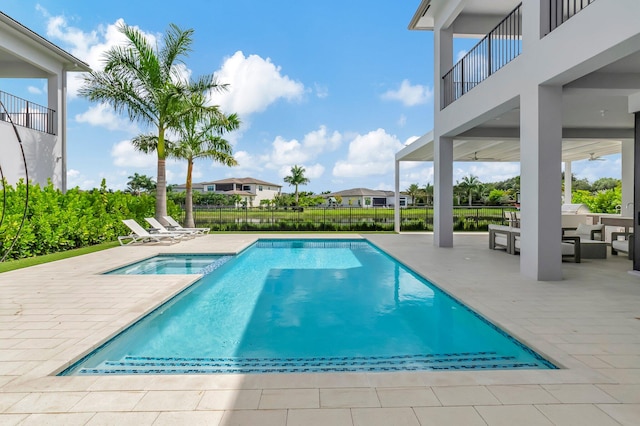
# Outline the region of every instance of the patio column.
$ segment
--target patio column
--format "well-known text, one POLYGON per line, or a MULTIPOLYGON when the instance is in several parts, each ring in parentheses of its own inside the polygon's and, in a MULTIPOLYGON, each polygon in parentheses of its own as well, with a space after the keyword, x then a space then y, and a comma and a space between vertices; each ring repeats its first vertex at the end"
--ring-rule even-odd
POLYGON ((453 143, 452 138, 442 136, 439 126, 439 118, 441 106, 444 101, 444 93, 446 89, 443 86, 441 77, 453 66, 453 29, 451 25, 447 28, 438 27, 434 31, 434 83, 434 91, 436 100, 434 126, 434 215, 434 245, 438 247, 453 247, 453 143))
POLYGON ((400 197, 399 198, 400 186, 400 161, 395 160, 395 186, 394 209, 394 231, 398 233, 400 232, 400 207, 399 203, 400 197))
POLYGON ((572 204, 572 162, 566 160, 564 170, 564 204, 572 204))
POLYGON ((561 233, 561 212, 559 206, 561 198, 561 182, 559 178, 561 174, 562 136, 562 88, 558 86, 537 86, 528 85, 522 89, 520 101, 521 109, 520 116, 521 128, 520 142, 521 158, 521 218, 520 265, 521 275, 541 281, 562 280, 561 233))
POLYGON ((453 247, 453 139, 441 136, 434 138, 434 245, 440 247, 453 247))
POLYGON ((633 231, 633 242, 634 246, 633 255, 633 271, 640 271, 640 229, 639 225, 640 217, 640 112, 634 112, 634 165, 634 190, 633 213, 634 222, 633 231))
POLYGON ((66 140, 66 72, 60 68, 57 74, 48 77, 47 82, 48 103, 47 108, 54 110, 53 123, 47 123, 50 128, 56 136, 57 140, 51 161, 53 161, 53 185, 66 193, 67 185, 66 167, 67 169, 66 140))
POLYGON ((621 166, 622 172, 621 177, 622 185, 621 216, 626 217, 634 217, 634 139, 629 140, 623 140, 621 144, 621 166))

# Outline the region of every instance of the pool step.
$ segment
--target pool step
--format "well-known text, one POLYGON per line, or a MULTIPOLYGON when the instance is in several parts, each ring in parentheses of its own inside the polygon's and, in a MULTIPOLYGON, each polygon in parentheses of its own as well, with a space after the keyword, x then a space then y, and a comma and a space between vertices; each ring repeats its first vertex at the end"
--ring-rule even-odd
POLYGON ((535 363, 518 361, 514 356, 497 356, 495 352, 465 353, 426 355, 412 355, 356 357, 270 358, 193 358, 171 357, 126 357, 121 361, 107 361, 94 368, 83 368, 77 373, 86 375, 101 374, 200 374, 223 373, 297 373, 320 372, 374 372, 397 371, 438 370, 516 369, 540 368, 535 363))

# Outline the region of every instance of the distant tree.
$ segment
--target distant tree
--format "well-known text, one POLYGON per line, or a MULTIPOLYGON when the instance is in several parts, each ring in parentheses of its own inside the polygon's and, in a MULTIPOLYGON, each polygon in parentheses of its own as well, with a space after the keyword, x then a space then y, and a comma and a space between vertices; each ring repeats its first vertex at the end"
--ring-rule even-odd
POLYGON ((428 205, 432 205, 433 203, 434 188, 432 184, 431 183, 427 183, 422 189, 422 193, 424 194, 425 198, 425 203, 428 205))
POLYGON ((467 195, 468 205, 472 206, 473 199, 473 195, 479 193, 482 188, 482 184, 477 176, 471 174, 462 178, 460 182, 457 182, 456 185, 459 189, 467 195))
POLYGON ((609 177, 604 177, 594 181, 591 187, 592 192, 613 189, 617 187, 617 186, 621 186, 621 180, 609 177))
POLYGON ((128 177, 127 187, 124 191, 138 196, 143 192, 153 192, 156 188, 156 184, 151 177, 134 173, 134 175, 128 177))
POLYGON ((299 197, 298 188, 299 185, 304 185, 309 184, 310 180, 304 176, 305 170, 306 171, 304 167, 295 165, 290 169, 290 175, 285 177, 283 180, 291 186, 295 186, 295 205, 297 206, 299 201, 299 197))
POLYGON ((416 201, 421 192, 421 190, 417 183, 412 183, 404 192, 412 198, 412 205, 414 205, 415 207, 416 201))

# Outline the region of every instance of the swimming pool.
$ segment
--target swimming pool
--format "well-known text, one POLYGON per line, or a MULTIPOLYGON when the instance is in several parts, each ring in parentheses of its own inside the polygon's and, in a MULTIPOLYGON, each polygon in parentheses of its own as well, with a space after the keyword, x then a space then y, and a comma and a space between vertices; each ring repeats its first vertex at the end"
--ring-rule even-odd
POLYGON ((214 271, 61 374, 67 375, 118 374, 176 374, 446 370, 499 369, 544 369, 555 368, 551 363, 364 240, 261 240, 214 271))

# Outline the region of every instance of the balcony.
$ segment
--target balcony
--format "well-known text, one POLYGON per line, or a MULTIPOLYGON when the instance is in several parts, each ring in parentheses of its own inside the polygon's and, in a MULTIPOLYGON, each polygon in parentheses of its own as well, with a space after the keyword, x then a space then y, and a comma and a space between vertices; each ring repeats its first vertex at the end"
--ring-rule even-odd
POLYGON ((0 90, 0 120, 14 124, 23 127, 49 134, 55 135, 55 111, 48 108, 4 92, 0 90))
POLYGON ((557 28, 569 19, 596 0, 549 0, 549 32, 551 32, 557 28))
POLYGON ((522 45, 521 39, 522 29, 522 17, 521 13, 522 2, 511 12, 442 77, 443 81, 443 89, 442 110, 472 89, 515 58, 521 53, 522 45))

